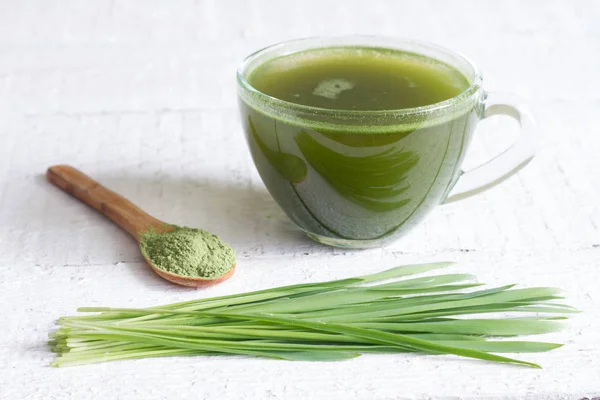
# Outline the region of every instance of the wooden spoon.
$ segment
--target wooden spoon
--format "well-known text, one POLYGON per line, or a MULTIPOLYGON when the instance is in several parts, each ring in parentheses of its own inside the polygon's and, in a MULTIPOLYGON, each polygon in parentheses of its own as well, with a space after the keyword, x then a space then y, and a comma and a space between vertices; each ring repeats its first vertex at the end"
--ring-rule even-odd
MULTIPOLYGON (((128 200, 116 193, 106 188, 80 171, 68 165, 51 166, 47 171, 47 179, 53 184, 105 215, 135 238, 139 245, 141 233, 148 231, 151 227, 157 232, 167 232, 172 229, 168 224, 153 217, 145 212, 128 200)), ((169 281, 180 285, 192 287, 202 287, 216 284, 226 280, 234 274, 235 266, 227 273, 217 278, 212 279, 182 276, 164 271, 152 264, 148 258, 144 256, 146 263, 160 276, 169 281)))

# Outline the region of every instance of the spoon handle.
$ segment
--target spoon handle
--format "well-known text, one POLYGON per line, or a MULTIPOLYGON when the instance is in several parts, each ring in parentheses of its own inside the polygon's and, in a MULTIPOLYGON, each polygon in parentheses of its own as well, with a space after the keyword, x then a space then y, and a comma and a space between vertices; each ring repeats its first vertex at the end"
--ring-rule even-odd
POLYGON ((108 189, 80 171, 68 165, 58 165, 50 167, 47 171, 47 179, 53 184, 105 215, 139 241, 139 233, 147 230, 152 226, 160 227, 165 226, 163 222, 149 215, 131 202, 120 195, 108 189))

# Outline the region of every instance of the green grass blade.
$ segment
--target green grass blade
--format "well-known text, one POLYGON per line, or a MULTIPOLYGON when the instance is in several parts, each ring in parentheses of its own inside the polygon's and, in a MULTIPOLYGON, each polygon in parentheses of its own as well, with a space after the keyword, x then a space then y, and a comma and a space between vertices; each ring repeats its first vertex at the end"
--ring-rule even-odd
POLYGON ((476 298, 498 293, 510 289, 512 285, 476 291, 468 293, 430 295, 414 296, 402 298, 390 298, 386 297, 384 301, 374 302, 366 304, 359 304, 349 308, 340 307, 330 310, 314 311, 300 315, 299 318, 316 319, 324 319, 330 321, 342 322, 348 320, 353 320, 355 314, 362 314, 366 316, 379 311, 392 311, 392 315, 397 315, 396 310, 403 310, 422 305, 434 307, 435 304, 443 304, 454 301, 476 298))
POLYGON ((485 352, 500 353, 530 353, 545 352, 553 350, 562 346, 561 344, 543 342, 523 341, 439 341, 438 343, 450 346, 457 347, 485 352))
POLYGON ((402 348, 409 348, 426 352, 432 352, 450 354, 477 359, 518 364, 531 367, 540 368, 537 364, 469 349, 463 349, 451 346, 440 345, 434 342, 418 339, 405 335, 395 334, 341 325, 325 323, 317 323, 308 321, 264 316, 256 316, 232 314, 221 314, 221 316, 225 316, 233 318, 245 318, 268 322, 279 323, 286 325, 302 327, 321 331, 344 334, 378 341, 383 344, 398 346, 402 348))
POLYGON ((396 323, 352 323, 350 325, 362 328, 401 332, 415 332, 436 333, 499 336, 508 336, 525 335, 542 334, 560 331, 564 328, 564 325, 558 321, 548 320, 542 318, 532 319, 517 319, 459 319, 450 321, 436 322, 396 323))
POLYGON ((390 290, 410 288, 429 288, 429 287, 461 282, 469 280, 474 280, 476 277, 470 274, 443 274, 445 275, 430 276, 408 279, 370 287, 371 290, 390 290))
POLYGON ((390 279, 400 278, 400 277, 427 272, 433 270, 448 267, 455 264, 452 262, 436 262, 434 263, 430 263, 407 265, 396 267, 377 273, 369 275, 361 276, 363 283, 367 283, 390 279))
MULTIPOLYGON (((384 317, 412 314, 416 314, 431 311, 438 311, 448 309, 455 309, 467 307, 480 307, 496 303, 532 299, 543 296, 558 292, 558 290, 553 288, 533 288, 529 289, 514 289, 463 300, 448 300, 431 304, 427 304, 405 307, 401 309, 396 309, 392 307, 388 309, 377 311, 367 311, 361 314, 352 314, 353 321, 372 321, 384 317)), ((328 321, 345 321, 347 316, 330 317, 328 321)))
POLYGON ((383 291, 394 292, 389 294, 387 298, 393 298, 393 296, 413 294, 435 293, 438 292, 450 292, 462 290, 482 286, 482 284, 476 283, 471 283, 469 284, 445 285, 423 287, 409 288, 387 288, 379 286, 368 287, 368 290, 375 291, 383 291))

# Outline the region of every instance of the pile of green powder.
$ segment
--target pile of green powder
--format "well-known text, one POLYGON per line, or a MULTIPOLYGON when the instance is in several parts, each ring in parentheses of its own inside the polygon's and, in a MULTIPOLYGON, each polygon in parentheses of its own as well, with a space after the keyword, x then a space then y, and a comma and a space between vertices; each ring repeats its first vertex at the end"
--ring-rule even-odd
POLYGON ((140 234, 140 247, 142 252, 155 266, 164 271, 178 275, 190 277, 211 278, 218 278, 231 270, 236 262, 234 250, 217 236, 204 230, 175 226, 171 226, 172 230, 168 232, 157 232, 152 228, 145 232, 140 234))

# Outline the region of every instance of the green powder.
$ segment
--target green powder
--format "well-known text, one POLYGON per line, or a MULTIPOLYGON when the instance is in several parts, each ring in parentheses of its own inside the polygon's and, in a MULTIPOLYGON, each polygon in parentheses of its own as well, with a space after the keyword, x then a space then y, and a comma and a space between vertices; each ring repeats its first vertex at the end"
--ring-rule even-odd
POLYGON ((147 257, 155 266, 164 271, 178 275, 190 277, 213 278, 218 278, 232 269, 236 261, 233 249, 216 235, 203 230, 176 226, 172 226, 173 230, 169 232, 156 232, 152 227, 146 232, 140 234, 140 247, 143 255, 147 257))

